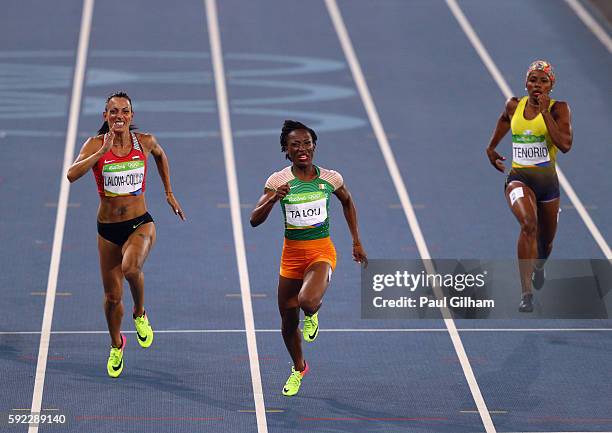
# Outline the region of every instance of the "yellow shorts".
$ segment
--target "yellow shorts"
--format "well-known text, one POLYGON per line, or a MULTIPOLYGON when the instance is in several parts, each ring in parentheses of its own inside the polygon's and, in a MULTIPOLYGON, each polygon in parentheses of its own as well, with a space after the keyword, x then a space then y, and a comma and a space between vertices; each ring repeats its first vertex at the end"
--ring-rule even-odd
POLYGON ((316 262, 326 262, 330 264, 332 271, 336 268, 336 253, 334 245, 329 237, 325 238, 312 240, 296 240, 284 239, 283 249, 281 258, 280 273, 281 276, 292 279, 303 279, 306 271, 310 266, 316 262))

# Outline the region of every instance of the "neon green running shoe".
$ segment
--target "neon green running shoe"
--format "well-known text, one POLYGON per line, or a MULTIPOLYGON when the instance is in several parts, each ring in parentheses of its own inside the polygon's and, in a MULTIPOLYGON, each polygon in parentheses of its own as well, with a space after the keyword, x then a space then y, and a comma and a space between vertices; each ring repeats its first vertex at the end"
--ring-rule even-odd
POLYGON ((126 343, 126 337, 121 333, 122 343, 121 348, 111 347, 110 354, 107 363, 107 371, 109 376, 113 378, 117 378, 121 373, 123 369, 124 365, 123 360, 123 354, 126 343))
POLYGON ((303 326, 303 330, 302 331, 305 342, 313 342, 317 338, 319 330, 318 319, 318 312, 311 316, 305 315, 303 326))
POLYGON ((147 316, 145 311, 142 316, 135 317, 134 320, 137 336, 138 341, 141 347, 146 348, 152 345, 154 335, 152 328, 148 320, 147 316))
POLYGON ((288 396, 293 396, 297 394, 300 388, 302 379, 309 371, 309 367, 305 360, 304 363, 306 368, 302 371, 296 371, 293 365, 291 369, 291 374, 285 384, 282 391, 283 395, 288 396))

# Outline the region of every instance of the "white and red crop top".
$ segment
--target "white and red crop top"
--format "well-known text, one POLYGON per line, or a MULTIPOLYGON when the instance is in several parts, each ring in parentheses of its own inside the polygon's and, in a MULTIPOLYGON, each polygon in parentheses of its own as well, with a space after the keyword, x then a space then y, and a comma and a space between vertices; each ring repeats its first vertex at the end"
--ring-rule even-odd
POLYGON ((97 185, 98 193, 101 197, 111 197, 137 195, 144 193, 146 180, 146 157, 137 138, 135 133, 131 131, 132 149, 128 155, 120 157, 116 155, 112 152, 112 148, 102 156, 92 168, 97 185))

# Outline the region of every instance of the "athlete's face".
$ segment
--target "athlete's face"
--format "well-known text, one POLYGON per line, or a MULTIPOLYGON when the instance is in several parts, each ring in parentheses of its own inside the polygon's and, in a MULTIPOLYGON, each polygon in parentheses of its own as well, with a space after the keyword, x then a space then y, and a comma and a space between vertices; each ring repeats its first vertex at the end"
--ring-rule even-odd
POLYGON ((111 130, 116 134, 120 134, 124 132, 129 131, 129 127, 132 121, 133 115, 131 104, 128 99, 120 97, 114 97, 109 100, 106 109, 103 115, 105 120, 108 122, 110 130, 111 130))
POLYGON ((304 167, 312 164, 315 147, 315 145, 309 132, 303 129, 298 129, 289 133, 287 137, 287 154, 294 165, 304 167))
POLYGON ((552 88, 552 82, 546 73, 543 71, 536 70, 529 73, 526 83, 526 88, 529 96, 535 99, 541 94, 549 94, 552 88))

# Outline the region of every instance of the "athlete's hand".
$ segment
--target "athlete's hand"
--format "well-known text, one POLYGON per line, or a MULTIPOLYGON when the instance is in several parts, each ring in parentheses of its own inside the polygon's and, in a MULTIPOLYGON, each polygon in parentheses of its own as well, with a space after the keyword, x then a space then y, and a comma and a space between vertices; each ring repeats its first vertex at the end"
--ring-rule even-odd
POLYGON ((175 214, 179 216, 184 222, 186 218, 183 211, 180 205, 174 196, 173 193, 169 192, 166 195, 166 197, 167 201, 170 206, 175 214))
POLYGON ((103 144, 101 148, 100 147, 100 151, 102 155, 109 151, 112 147, 115 135, 114 132, 111 131, 105 134, 104 135, 103 144))
POLYGON ((550 98, 548 94, 543 93, 537 96, 538 104, 539 104, 538 111, 541 113, 548 111, 549 106, 550 102, 550 98))
POLYGON ((276 188, 275 194, 273 199, 274 201, 275 202, 284 198, 290 191, 290 187, 288 183, 281 185, 277 190, 276 188))
POLYGON ((352 253, 353 257, 353 260, 364 265, 364 267, 367 267, 368 261, 366 253, 363 247, 360 243, 356 244, 353 244, 353 249, 352 253))
POLYGON ((505 166, 503 162, 507 159, 506 158, 498 154, 495 150, 495 149, 488 148, 487 147, 486 152, 491 164, 499 171, 503 173, 505 172, 505 166))

